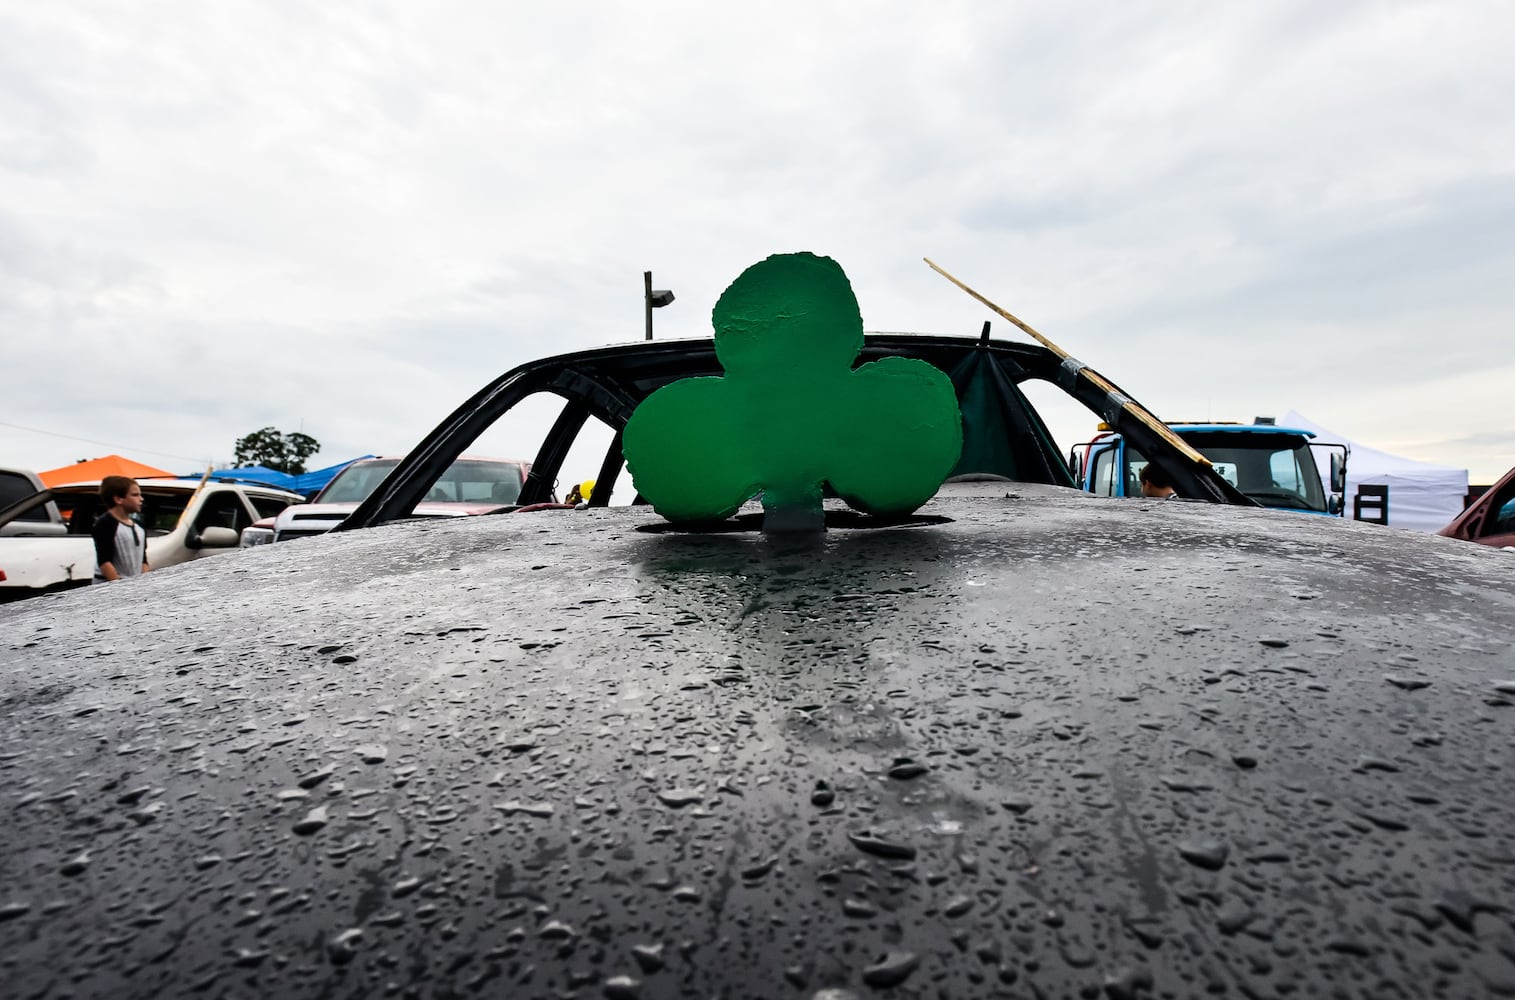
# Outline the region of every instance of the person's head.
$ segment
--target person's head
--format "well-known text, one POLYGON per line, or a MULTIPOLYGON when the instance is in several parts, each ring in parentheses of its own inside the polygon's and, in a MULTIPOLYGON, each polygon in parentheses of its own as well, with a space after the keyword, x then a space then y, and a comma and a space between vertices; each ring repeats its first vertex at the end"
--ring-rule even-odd
POLYGON ((107 509, 118 509, 127 514, 141 512, 143 496, 139 485, 133 480, 125 476, 112 475, 103 478, 100 485, 100 498, 107 509))
POLYGON ((1139 476, 1140 485, 1143 496, 1155 498, 1163 498, 1171 495, 1175 492, 1172 481, 1166 473, 1154 463, 1149 462, 1142 467, 1139 476))

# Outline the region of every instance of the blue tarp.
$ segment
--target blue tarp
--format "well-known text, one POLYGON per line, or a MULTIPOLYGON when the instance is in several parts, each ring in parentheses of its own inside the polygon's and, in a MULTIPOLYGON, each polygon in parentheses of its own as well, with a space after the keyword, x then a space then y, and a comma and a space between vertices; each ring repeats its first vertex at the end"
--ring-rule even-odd
MULTIPOLYGON (((353 462, 377 456, 364 455, 321 469, 294 476, 261 465, 215 470, 209 475, 212 481, 235 481, 257 483, 308 495, 324 487, 340 471, 353 462)), ((187 479, 200 479, 202 474, 194 473, 180 477, 187 479)))
MULTIPOLYGON (((294 489, 295 477, 264 466, 250 466, 237 468, 213 470, 210 475, 211 481, 235 481, 256 483, 288 490, 294 489)), ((201 479, 203 474, 191 473, 179 477, 186 479, 201 479)))

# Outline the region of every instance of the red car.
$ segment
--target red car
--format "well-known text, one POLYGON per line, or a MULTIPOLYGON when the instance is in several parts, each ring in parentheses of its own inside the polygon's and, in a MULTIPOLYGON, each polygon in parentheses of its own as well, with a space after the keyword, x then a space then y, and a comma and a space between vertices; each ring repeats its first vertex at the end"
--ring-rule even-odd
POLYGON ((1512 468, 1500 481, 1437 534, 1462 539, 1496 547, 1515 548, 1515 468, 1512 468))

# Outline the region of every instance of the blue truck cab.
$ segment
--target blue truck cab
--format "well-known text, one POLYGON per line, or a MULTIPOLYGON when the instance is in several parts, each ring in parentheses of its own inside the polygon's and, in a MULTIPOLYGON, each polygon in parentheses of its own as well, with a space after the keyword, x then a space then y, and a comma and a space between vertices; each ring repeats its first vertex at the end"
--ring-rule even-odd
MULTIPOLYGON (((1168 423, 1171 430, 1211 461, 1217 472, 1262 507, 1331 516, 1342 515, 1348 450, 1345 445, 1316 443, 1312 432, 1265 423, 1168 423), (1330 492, 1323 484, 1314 451, 1324 449, 1330 454, 1330 492)), ((1120 497, 1140 496, 1139 474, 1148 461, 1117 434, 1102 427, 1092 441, 1074 447, 1069 463, 1081 488, 1098 495, 1120 497)))

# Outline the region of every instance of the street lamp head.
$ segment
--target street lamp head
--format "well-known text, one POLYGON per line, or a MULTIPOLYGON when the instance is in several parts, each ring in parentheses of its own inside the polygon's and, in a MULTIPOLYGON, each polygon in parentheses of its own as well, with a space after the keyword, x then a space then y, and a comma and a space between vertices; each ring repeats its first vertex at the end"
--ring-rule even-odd
POLYGON ((644 291, 646 326, 646 339, 650 341, 653 336, 653 327, 652 312, 654 308, 665 306, 674 301, 674 293, 668 289, 656 290, 652 289, 652 274, 650 270, 644 272, 644 291))

